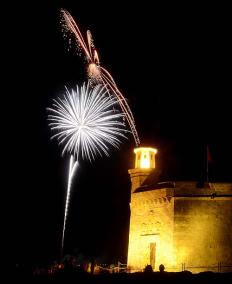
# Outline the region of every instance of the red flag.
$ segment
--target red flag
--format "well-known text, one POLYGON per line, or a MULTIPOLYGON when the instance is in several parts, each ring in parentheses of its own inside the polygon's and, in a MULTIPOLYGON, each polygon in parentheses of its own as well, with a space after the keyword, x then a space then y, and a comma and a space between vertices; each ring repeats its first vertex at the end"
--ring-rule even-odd
POLYGON ((210 152, 209 148, 207 144, 207 162, 209 163, 213 162, 212 155, 211 154, 211 150, 210 152))

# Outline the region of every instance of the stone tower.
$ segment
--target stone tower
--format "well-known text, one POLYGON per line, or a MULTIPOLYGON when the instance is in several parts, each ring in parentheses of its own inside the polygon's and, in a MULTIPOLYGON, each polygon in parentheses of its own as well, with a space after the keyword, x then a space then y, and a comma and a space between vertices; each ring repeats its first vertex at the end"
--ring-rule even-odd
POLYGON ((131 179, 131 183, 132 185, 131 190, 132 194, 134 192, 136 188, 140 187, 146 179, 151 173, 155 168, 155 155, 157 152, 157 150, 153 148, 149 148, 142 147, 134 149, 134 153, 136 154, 135 163, 135 167, 134 169, 130 169, 129 172, 131 179))
POLYGON ((160 182, 156 175, 155 160, 156 149, 150 148, 138 148, 134 151, 136 155, 135 162, 135 168, 129 170, 131 180, 130 225, 129 235, 128 258, 127 265, 133 271, 138 271, 144 269, 147 264, 151 264, 154 270, 158 270, 160 264, 164 264, 167 271, 180 271, 184 269, 194 272, 207 271, 227 271, 228 267, 232 266, 232 236, 231 232, 232 224, 232 183, 209 183, 205 186, 199 187, 199 183, 192 181, 176 181, 160 182))

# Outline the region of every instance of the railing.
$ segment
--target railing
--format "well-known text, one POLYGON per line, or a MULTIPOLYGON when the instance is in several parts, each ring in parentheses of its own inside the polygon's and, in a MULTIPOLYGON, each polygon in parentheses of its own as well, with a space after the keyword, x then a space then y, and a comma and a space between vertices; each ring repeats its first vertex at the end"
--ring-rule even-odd
MULTIPOLYGON (((213 265, 209 266, 203 266, 205 265, 199 266, 191 265, 187 263, 180 263, 174 266, 166 266, 165 264, 165 270, 163 271, 170 272, 179 272, 190 271, 191 273, 210 272, 219 273, 232 272, 232 264, 225 263, 221 262, 218 262, 213 265)), ((144 268, 139 268, 127 266, 127 264, 124 264, 120 262, 116 263, 118 264, 95 264, 94 267, 94 274, 103 273, 120 273, 124 272, 128 273, 139 272, 144 272, 144 268)), ((87 272, 91 272, 91 266, 89 262, 86 269, 87 272)), ((159 266, 155 266, 154 272, 158 272, 159 270, 159 266)))
POLYGON ((187 263, 182 263, 181 266, 181 271, 185 271, 187 270, 193 272, 207 271, 218 272, 232 272, 232 264, 227 264, 222 262, 218 262, 217 264, 210 266, 190 266, 185 264, 187 263))
MULTIPOLYGON (((165 266, 165 271, 170 272, 178 272, 189 271, 193 273, 206 272, 212 272, 217 273, 215 272, 221 273, 228 272, 232 272, 232 264, 231 264, 220 262, 216 263, 214 264, 216 265, 206 266, 196 266, 184 263, 174 266, 165 266)), ((125 264, 121 264, 117 267, 119 267, 120 272, 126 272, 130 273, 137 272, 142 272, 144 271, 144 267, 143 269, 139 268, 135 269, 135 268, 132 269, 125 264)), ((154 272, 159 271, 157 266, 157 268, 154 271, 154 272)))
POLYGON ((127 272, 127 264, 125 264, 118 262, 118 264, 109 264, 111 265, 104 264, 100 264, 96 265, 94 271, 97 273, 116 273, 127 272))

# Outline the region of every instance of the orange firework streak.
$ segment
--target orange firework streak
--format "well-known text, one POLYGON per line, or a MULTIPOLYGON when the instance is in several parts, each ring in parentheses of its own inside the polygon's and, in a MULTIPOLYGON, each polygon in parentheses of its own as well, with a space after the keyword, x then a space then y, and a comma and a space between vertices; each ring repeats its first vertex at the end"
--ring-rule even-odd
POLYGON ((94 45, 92 36, 89 30, 87 32, 87 45, 76 23, 73 18, 67 10, 61 8, 61 12, 63 21, 63 27, 65 31, 74 35, 76 42, 77 46, 83 51, 86 57, 88 64, 87 73, 88 71, 88 76, 92 83, 97 83, 101 84, 105 86, 110 97, 113 94, 116 98, 122 110, 125 114, 125 117, 128 123, 134 138, 136 146, 140 145, 140 141, 138 133, 136 129, 135 122, 132 112, 125 98, 119 90, 113 78, 109 72, 104 68, 100 66, 99 57, 94 45))

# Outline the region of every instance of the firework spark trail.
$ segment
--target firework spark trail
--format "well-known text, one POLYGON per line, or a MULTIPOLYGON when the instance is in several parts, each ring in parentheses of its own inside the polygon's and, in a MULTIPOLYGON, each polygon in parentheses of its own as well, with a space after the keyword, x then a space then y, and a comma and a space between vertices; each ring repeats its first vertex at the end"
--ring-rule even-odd
POLYGON ((77 44, 81 46, 81 47, 84 51, 86 55, 88 60, 91 61, 91 56, 89 51, 87 47, 80 31, 74 20, 70 14, 67 10, 61 9, 61 13, 64 20, 65 24, 63 24, 63 27, 66 32, 71 31, 75 36, 77 40, 77 44))
POLYGON ((78 160, 80 157, 91 161, 95 159, 97 155, 105 154, 105 155, 109 156, 109 145, 118 148, 121 142, 119 138, 126 138, 126 133, 131 132, 125 129, 124 123, 120 121, 125 116, 122 112, 117 112, 112 108, 119 102, 115 98, 111 98, 105 94, 107 94, 107 89, 102 85, 91 87, 89 83, 79 88, 70 92, 66 88, 66 94, 61 98, 54 100, 53 107, 47 109, 51 114, 48 115, 49 125, 52 131, 57 131, 51 138, 57 138, 58 142, 63 145, 62 155, 66 152, 71 155, 70 162, 68 183, 65 210, 62 238, 62 251, 63 251, 65 231, 71 190, 72 179, 76 170, 78 164, 78 160))
POLYGON ((98 54, 95 48, 92 36, 89 30, 87 32, 87 45, 76 23, 70 13, 64 9, 61 9, 62 20, 63 28, 66 34, 74 35, 76 45, 78 46, 81 51, 83 51, 87 60, 88 64, 87 70, 89 79, 91 80, 92 84, 101 84, 105 86, 110 97, 112 93, 116 98, 122 110, 125 114, 125 117, 129 125, 135 141, 137 147, 140 143, 140 141, 138 133, 136 129, 134 117, 126 100, 122 94, 119 90, 113 78, 109 72, 104 68, 100 66, 98 54))
POLYGON ((78 164, 78 162, 73 160, 75 159, 74 158, 71 154, 70 161, 69 171, 68 182, 66 198, 65 207, 64 221, 63 225, 62 240, 62 251, 63 253, 64 241, 64 237, 66 226, 66 224, 68 212, 70 200, 71 188, 72 183, 72 179, 77 168, 78 164))
POLYGON ((112 80, 108 80, 110 79, 103 73, 104 72, 109 75, 108 71, 101 67, 102 73, 102 77, 105 79, 104 83, 104 85, 108 86, 109 86, 110 90, 116 95, 118 102, 122 110, 126 115, 127 120, 130 127, 135 141, 137 146, 140 143, 138 135, 136 130, 134 118, 129 106, 126 100, 122 94, 118 89, 115 83, 114 82, 113 77, 112 80), (106 81, 107 83, 107 85, 105 83, 106 81))

